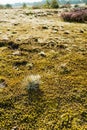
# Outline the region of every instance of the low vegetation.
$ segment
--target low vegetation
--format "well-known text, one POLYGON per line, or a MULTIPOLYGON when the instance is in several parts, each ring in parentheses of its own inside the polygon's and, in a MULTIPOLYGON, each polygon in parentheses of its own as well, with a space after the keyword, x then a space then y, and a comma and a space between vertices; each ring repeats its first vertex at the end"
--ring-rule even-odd
POLYGON ((26 9, 20 8, 22 9, 12 9, 0 10, 0 130, 87 130, 87 23, 82 23, 66 22, 62 20, 60 16, 62 11, 65 9, 48 9, 32 10, 26 9))
POLYGON ((72 11, 62 13, 62 15, 61 15, 64 20, 64 21, 75 22, 87 22, 87 7, 86 9, 82 9, 78 8, 76 9, 75 9, 72 11))
POLYGON ((40 86, 40 75, 32 75, 25 77, 25 78, 23 82, 23 86, 25 86, 27 91, 31 91, 41 89, 39 88, 40 86))

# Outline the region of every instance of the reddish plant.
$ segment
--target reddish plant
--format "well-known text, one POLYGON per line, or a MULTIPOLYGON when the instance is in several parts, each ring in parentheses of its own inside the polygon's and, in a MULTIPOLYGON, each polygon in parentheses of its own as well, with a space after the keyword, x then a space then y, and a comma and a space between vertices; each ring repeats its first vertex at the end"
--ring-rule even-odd
POLYGON ((75 22, 86 22, 87 20, 87 9, 75 9, 75 10, 68 12, 62 13, 61 15, 64 20, 64 21, 75 22))

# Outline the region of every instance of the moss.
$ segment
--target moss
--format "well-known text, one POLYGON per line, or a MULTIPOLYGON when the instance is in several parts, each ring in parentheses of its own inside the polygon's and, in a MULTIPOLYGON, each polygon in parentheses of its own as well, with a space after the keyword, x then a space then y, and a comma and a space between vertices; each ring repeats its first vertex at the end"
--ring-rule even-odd
MULTIPOLYGON (((87 83, 87 57, 86 46, 87 36, 86 32, 82 33, 79 32, 79 28, 85 29, 87 24, 79 24, 71 23, 66 24, 63 22, 58 22, 58 16, 56 14, 46 18, 47 21, 53 20, 52 25, 49 24, 48 30, 42 30, 42 24, 40 25, 34 24, 31 22, 25 24, 21 23, 14 27, 10 27, 10 33, 17 31, 17 33, 11 37, 9 41, 2 42, 0 39, 1 46, 0 44, 0 83, 6 82, 7 86, 0 92, 0 128, 9 130, 16 126, 19 128, 17 129, 36 130, 86 130, 87 128, 86 121, 87 123, 87 89, 86 91, 87 83), (42 83, 40 86, 40 90, 36 91, 30 92, 25 91, 25 87, 23 84, 24 79, 27 75, 35 75, 40 74, 42 83), (59 29, 57 33, 51 33, 53 26, 59 29), (21 55, 13 55, 13 51, 20 50, 21 55), (38 54, 42 51, 46 53, 46 57, 42 57, 38 54), (63 32, 67 30, 70 30, 70 34, 66 36, 63 32), (32 69, 28 67, 32 63, 33 65, 32 69), (31 26, 35 26, 34 30, 31 26), (19 40, 16 39, 20 36, 19 40), (61 25, 59 24, 63 24, 63 28, 61 25), (40 37, 41 43, 39 40, 40 37)), ((4 26, 6 27, 0 26, 3 32, 6 33, 8 25, 4 26)), ((43 22, 43 16, 40 21, 43 22)), ((52 10, 48 11, 49 12, 52 10)))
POLYGON ((14 106, 11 100, 11 99, 6 100, 8 99, 1 101, 0 102, 0 108, 2 108, 7 109, 5 108, 9 109, 14 108, 14 106))

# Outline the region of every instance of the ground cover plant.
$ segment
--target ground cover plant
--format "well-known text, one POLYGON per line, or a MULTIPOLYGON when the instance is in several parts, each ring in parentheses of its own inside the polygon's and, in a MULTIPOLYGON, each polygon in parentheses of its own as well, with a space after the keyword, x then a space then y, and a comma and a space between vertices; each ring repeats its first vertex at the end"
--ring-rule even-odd
POLYGON ((84 22, 82 23, 87 22, 87 8, 85 9, 78 8, 80 9, 75 9, 72 11, 62 13, 62 15, 61 15, 64 20, 64 21, 75 22, 84 22))
POLYGON ((62 21, 60 16, 63 9, 49 9, 31 10, 21 8, 23 9, 12 9, 0 10, 0 130, 87 130, 87 23, 80 23, 68 22, 62 21))

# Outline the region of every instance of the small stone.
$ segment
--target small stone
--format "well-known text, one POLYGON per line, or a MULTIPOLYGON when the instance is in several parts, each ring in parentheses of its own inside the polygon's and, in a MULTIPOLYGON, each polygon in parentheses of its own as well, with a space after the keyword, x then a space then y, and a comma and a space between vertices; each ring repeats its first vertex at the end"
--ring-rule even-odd
POLYGON ((67 67, 65 66, 68 64, 65 63, 63 64, 61 64, 61 68, 63 69, 67 67))
POLYGON ((61 24, 61 28, 64 28, 63 24, 62 26, 61 24))
POLYGON ((7 31, 10 31, 10 28, 7 28, 7 31))
POLYGON ((63 63, 65 64, 61 64, 60 68, 62 69, 59 71, 63 74, 67 74, 70 73, 71 70, 68 68, 67 63, 63 63))
POLYGON ((34 43, 35 42, 38 42, 38 38, 33 38, 34 43))
POLYGON ((58 28, 54 27, 56 28, 53 28, 53 30, 58 31, 58 28))
POLYGON ((16 41, 21 41, 21 39, 20 38, 16 38, 16 41))
POLYGON ((53 30, 52 33, 57 33, 57 31, 55 30, 53 30))
POLYGON ((16 66, 15 66, 12 68, 18 71, 20 69, 16 66))
POLYGON ((64 34, 70 34, 70 32, 69 31, 65 31, 64 34))
POLYGON ((71 52, 71 47, 65 49, 69 52, 71 52))
POLYGON ((43 39, 39 38, 38 41, 39 43, 43 43, 43 39))
POLYGON ((12 130, 18 130, 17 126, 16 126, 11 129, 12 130))
POLYGON ((66 49, 68 46, 68 44, 59 44, 61 45, 56 45, 61 49, 66 49))
POLYGON ((1 78, 0 79, 0 88, 2 88, 2 89, 6 87, 6 83, 5 79, 1 78))
POLYGON ((84 30, 82 29, 81 28, 80 33, 84 33, 84 30))
POLYGON ((2 52, 7 49, 8 49, 8 47, 2 46, 0 49, 1 53, 2 52))
POLYGON ((12 34, 17 34, 17 32, 15 31, 13 31, 12 34))
POLYGON ((8 41, 10 39, 6 36, 4 36, 3 35, 2 40, 8 41))
POLYGON ((21 55, 20 51, 16 50, 18 51, 16 51, 11 54, 16 55, 21 55))
POLYGON ((46 56, 45 52, 42 51, 38 54, 41 55, 42 57, 46 57, 46 56))
POLYGON ((30 69, 34 68, 33 67, 33 63, 29 63, 25 66, 28 67, 30 69))
POLYGON ((55 53, 55 51, 53 50, 49 51, 52 53, 55 53))
POLYGON ((44 25, 43 27, 42 25, 42 29, 48 29, 48 26, 44 25))
POLYGON ((5 84, 4 83, 0 83, 0 88, 5 88, 5 84))
POLYGON ((19 25, 19 23, 14 23, 14 27, 15 26, 19 25))

